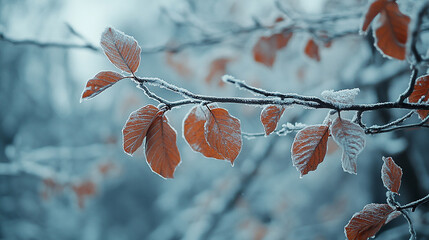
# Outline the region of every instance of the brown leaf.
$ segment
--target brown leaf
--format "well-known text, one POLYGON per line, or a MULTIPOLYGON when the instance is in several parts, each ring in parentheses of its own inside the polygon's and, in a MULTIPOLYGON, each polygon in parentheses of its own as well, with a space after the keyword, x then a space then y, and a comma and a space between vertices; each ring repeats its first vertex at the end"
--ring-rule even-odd
POLYGON ((387 157, 387 158, 383 157, 383 161, 384 161, 381 172, 381 176, 384 186, 390 191, 399 194, 399 190, 401 183, 402 174, 402 169, 395 163, 391 157, 387 157))
POLYGON ((370 24, 373 20, 385 7, 385 6, 388 2, 388 0, 375 0, 370 6, 364 18, 364 22, 361 29, 364 32, 366 32, 370 24))
POLYGON ((147 132, 145 148, 146 159, 152 170, 154 172, 165 178, 173 178, 174 173, 176 168, 179 164, 181 160, 178 148, 176 144, 176 133, 174 129, 169 125, 167 119, 162 112, 158 112, 155 117, 147 132))
POLYGON ((84 201, 86 197, 94 195, 96 192, 96 186, 94 182, 88 180, 77 184, 72 185, 72 189, 75 193, 78 200, 78 205, 80 208, 84 208, 84 201))
POLYGON ((292 147, 291 152, 293 165, 295 166, 300 173, 301 177, 305 175, 310 171, 314 171, 321 162, 323 161, 326 154, 328 137, 329 135, 329 125, 314 125, 306 127, 298 132, 295 137, 292 147))
MULTIPOLYGON (((411 94, 408 99, 410 103, 418 103, 422 98, 422 102, 427 102, 429 99, 429 75, 425 75, 418 78, 415 84, 413 92, 411 94)), ((429 114, 429 110, 417 110, 417 111, 421 120, 425 119, 429 114)))
POLYGON ((355 213, 351 219, 345 227, 344 231, 346 236, 348 240, 366 240, 374 236, 380 229, 384 224, 400 215, 399 213, 392 208, 387 204, 376 204, 372 203, 365 206, 363 210, 357 213, 355 213))
POLYGON ((267 106, 262 110, 260 118, 265 130, 265 135, 267 136, 273 132, 276 128, 279 120, 283 113, 285 109, 283 106, 272 105, 268 105, 270 106, 267 106))
POLYGON ((158 108, 152 105, 147 105, 131 113, 122 131, 123 133, 123 148, 125 152, 131 155, 141 146, 143 141, 147 134, 148 130, 150 126, 154 120, 159 110, 158 108))
POLYGON ((121 74, 110 71, 105 71, 98 73, 94 78, 89 80, 83 92, 81 97, 81 101, 90 99, 94 97, 114 84, 118 81, 124 78, 121 74))
POLYGON ((309 40, 306 45, 305 50, 305 54, 309 57, 319 62, 321 59, 320 60, 319 48, 318 46, 313 39, 309 39, 309 40))
POLYGON ((268 37, 266 36, 261 37, 255 45, 252 51, 255 61, 263 64, 268 67, 272 67, 275 61, 276 57, 277 51, 285 47, 291 38, 293 34, 291 33, 279 33, 268 37))
POLYGON ((205 133, 204 126, 208 118, 207 114, 211 114, 204 111, 201 106, 196 106, 189 112, 184 121, 183 126, 183 131, 184 137, 187 142, 194 151, 202 153, 204 156, 219 159, 224 159, 224 157, 211 147, 207 142, 205 137, 205 133))
POLYGON ((227 64, 235 59, 230 58, 222 57, 224 58, 219 58, 212 61, 210 65, 209 72, 205 79, 206 83, 209 83, 217 79, 218 81, 219 86, 221 86, 225 83, 221 80, 221 78, 224 74, 225 76, 227 64))
POLYGON ((366 31, 369 25, 378 14, 380 15, 377 26, 376 25, 373 29, 375 33, 376 45, 381 52, 386 55, 400 60, 404 60, 406 56, 406 46, 408 35, 408 26, 410 21, 409 17, 400 12, 398 5, 395 1, 381 0, 377 0, 371 4, 365 17, 362 27, 362 31, 366 31))
POLYGON ((214 150, 220 154, 226 159, 230 161, 232 165, 237 157, 241 150, 242 144, 242 138, 240 126, 240 121, 236 118, 229 115, 228 111, 222 108, 216 108, 212 109, 209 109, 208 119, 204 126, 205 132, 205 136, 208 143, 214 150))
POLYGON ((346 119, 342 119, 338 117, 334 121, 331 126, 331 133, 333 138, 339 146, 343 149, 342 160, 342 166, 344 171, 355 174, 357 173, 357 162, 356 164, 358 154, 362 151, 365 145, 365 134, 363 129, 357 124, 350 121, 346 119))
POLYGON ((136 72, 138 68, 140 63, 140 59, 141 49, 136 40, 132 37, 127 35, 122 32, 110 27, 103 32, 100 43, 106 55, 109 59, 115 66, 121 70, 132 74, 136 72))

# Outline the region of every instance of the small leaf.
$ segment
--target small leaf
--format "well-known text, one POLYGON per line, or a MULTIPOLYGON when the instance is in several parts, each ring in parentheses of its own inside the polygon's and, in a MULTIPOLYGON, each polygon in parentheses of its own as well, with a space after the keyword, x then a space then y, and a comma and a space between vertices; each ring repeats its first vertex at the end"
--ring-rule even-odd
POLYGON ((352 89, 346 89, 338 91, 328 90, 322 92, 321 95, 324 99, 332 103, 341 104, 353 104, 356 96, 357 96, 359 92, 359 88, 356 88, 352 89))
POLYGON ((306 45, 305 50, 305 54, 309 57, 319 62, 321 59, 320 60, 319 48, 318 46, 313 39, 309 39, 309 40, 306 45))
POLYGON ((158 108, 152 105, 147 105, 131 113, 122 131, 123 133, 123 148, 125 152, 131 155, 141 146, 150 126, 154 120, 159 110, 158 108))
POLYGON ((81 101, 90 99, 94 97, 114 84, 118 81, 124 78, 121 74, 110 71, 104 71, 99 73, 94 77, 95 78, 89 80, 82 94, 81 101))
POLYGON ((378 50, 382 53, 393 58, 404 60, 406 56, 406 45, 408 37, 408 26, 410 21, 409 17, 400 12, 398 5, 395 1, 381 0, 377 0, 371 4, 365 17, 362 27, 362 31, 366 31, 370 23, 372 22, 376 15, 380 15, 377 25, 373 29, 378 50))
MULTIPOLYGON (((410 103, 418 103, 422 98, 422 102, 427 102, 429 99, 429 75, 425 75, 418 78, 415 84, 413 92, 411 94, 408 99, 410 103)), ((417 110, 417 111, 421 120, 425 119, 429 114, 429 110, 417 110)))
POLYGON ((136 72, 138 68, 140 63, 140 59, 141 49, 136 40, 132 37, 127 35, 122 32, 110 27, 103 32, 100 43, 106 55, 109 59, 115 66, 121 70, 132 74, 136 72))
POLYGON ((260 118, 265 130, 265 135, 267 136, 273 132, 276 128, 279 120, 283 113, 285 109, 283 106, 271 105, 265 107, 261 113, 261 114, 260 118))
POLYGON ((242 138, 240 126, 240 121, 236 118, 229 115, 228 111, 222 108, 215 108, 213 109, 209 109, 208 119, 204 126, 206 139, 209 145, 226 159, 230 161, 232 165, 237 157, 241 150, 242 144, 242 138))
POLYGON ((387 4, 388 0, 375 0, 370 6, 364 18, 364 22, 361 29, 364 32, 366 32, 370 24, 377 15, 384 9, 386 4, 387 4))
POLYGON ((268 67, 272 67, 275 61, 276 57, 277 51, 285 47, 291 38, 293 34, 291 33, 279 33, 268 37, 266 36, 261 37, 255 45, 252 51, 255 61, 263 64, 268 67))
POLYGON ((366 240, 374 236, 380 229, 386 223, 400 215, 400 212, 396 211, 387 204, 376 204, 373 203, 366 205, 362 211, 355 213, 344 229, 345 234, 348 240, 366 240))
POLYGON ((145 147, 145 152, 147 161, 151 168, 153 172, 154 172, 165 178, 173 178, 174 172, 176 168, 179 164, 181 160, 178 148, 176 142, 176 133, 174 129, 168 124, 168 120, 163 114, 163 112, 158 112, 155 118, 149 128, 147 132, 147 137, 145 147))
POLYGON ((306 127, 298 132, 295 137, 291 151, 292 157, 293 166, 295 166, 300 173, 301 177, 306 174, 310 171, 316 170, 317 166, 323 161, 326 154, 327 148, 327 144, 329 133, 329 125, 314 125, 306 127))
POLYGON ((356 165, 357 156, 363 149, 365 145, 365 134, 363 129, 359 125, 352 122, 346 119, 336 118, 331 126, 331 131, 333 138, 337 143, 343 150, 342 157, 342 164, 343 170, 350 173, 357 174, 357 163, 356 165))
POLYGON ((383 161, 384 161, 382 168, 381 173, 382 180, 384 185, 388 190, 397 194, 399 194, 399 190, 401 183, 402 174, 402 169, 395 163, 391 157, 387 157, 387 158, 383 157, 383 161))
POLYGON ((207 142, 205 137, 205 133, 204 126, 207 120, 206 114, 211 114, 209 113, 205 113, 201 106, 196 106, 189 112, 184 121, 183 126, 183 131, 184 137, 187 142, 194 151, 202 153, 204 156, 219 159, 224 159, 224 157, 211 147, 207 142))
POLYGON ((96 186, 94 182, 90 181, 83 181, 85 182, 80 182, 82 183, 72 185, 72 189, 75 193, 78 201, 78 205, 81 209, 84 208, 85 198, 86 198, 95 194, 96 192, 96 186))
POLYGON ((212 61, 210 65, 210 69, 208 75, 206 76, 205 81, 207 83, 211 83, 212 81, 217 79, 218 81, 219 86, 222 86, 224 83, 221 79, 224 74, 225 76, 227 64, 235 59, 223 57, 221 58, 219 58, 212 61))

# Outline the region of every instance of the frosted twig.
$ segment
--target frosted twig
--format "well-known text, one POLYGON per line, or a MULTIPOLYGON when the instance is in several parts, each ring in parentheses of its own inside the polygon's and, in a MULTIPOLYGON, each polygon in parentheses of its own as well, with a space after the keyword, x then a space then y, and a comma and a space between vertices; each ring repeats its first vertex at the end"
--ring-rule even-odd
POLYGON ((97 52, 100 52, 100 49, 96 47, 89 43, 83 44, 64 43, 56 42, 40 42, 36 40, 20 40, 11 38, 0 32, 0 40, 3 41, 8 42, 15 45, 31 45, 36 46, 42 48, 52 47, 56 48, 71 49, 86 49, 97 52))

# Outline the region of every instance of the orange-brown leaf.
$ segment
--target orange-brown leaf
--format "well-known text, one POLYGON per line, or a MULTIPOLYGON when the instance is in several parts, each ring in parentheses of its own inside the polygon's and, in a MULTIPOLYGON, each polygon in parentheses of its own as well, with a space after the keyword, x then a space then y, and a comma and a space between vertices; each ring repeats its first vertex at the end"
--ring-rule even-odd
POLYGON ((176 168, 180 162, 180 156, 178 148, 176 144, 176 133, 174 129, 170 126, 167 119, 163 114, 164 113, 159 111, 149 128, 147 132, 147 136, 145 147, 145 152, 147 161, 153 172, 154 172, 165 178, 173 178, 174 172, 176 168))
POLYGON ((293 165, 295 166, 300 173, 301 177, 306 174, 310 171, 314 171, 321 162, 323 161, 326 154, 328 137, 329 135, 329 125, 315 125, 306 127, 298 132, 295 137, 291 151, 293 165))
POLYGON ((210 69, 208 74, 205 79, 206 83, 209 83, 216 79, 217 79, 220 86, 221 86, 224 84, 221 78, 224 74, 225 76, 227 64, 232 61, 234 60, 230 58, 222 57, 224 58, 218 58, 211 62, 209 69, 210 69))
POLYGON ((382 0, 378 0, 371 4, 365 17, 362 27, 362 31, 366 31, 369 25, 375 17, 376 15, 380 15, 377 25, 373 29, 375 34, 376 44, 377 48, 384 54, 393 58, 404 60, 406 56, 406 44, 408 37, 408 26, 410 21, 409 17, 400 12, 398 5, 395 1, 382 0))
POLYGON ((140 63, 140 59, 141 49, 136 40, 132 37, 127 35, 122 32, 110 27, 103 32, 100 43, 106 55, 113 64, 119 69, 128 73, 135 73, 138 68, 140 63))
POLYGON ((387 158, 383 157, 383 161, 384 161, 381 172, 381 175, 384 186, 390 191, 399 194, 399 190, 401 183, 402 174, 402 169, 395 163, 391 157, 387 157, 387 158))
MULTIPOLYGON (((429 99, 429 75, 425 75, 418 78, 415 84, 414 89, 410 96, 409 97, 409 102, 414 103, 419 102, 422 98, 422 102, 427 102, 429 99)), ((421 120, 425 119, 429 114, 429 110, 417 110, 417 111, 421 120)))
POLYGON ((206 114, 202 108, 201 110, 201 106, 196 106, 190 111, 184 121, 183 126, 183 131, 184 137, 187 142, 194 151, 202 153, 204 156, 219 159, 224 159, 224 157, 211 147, 207 142, 205 137, 205 133, 204 126, 206 122, 207 118, 206 114))
POLYGON ((75 193, 78 199, 78 204, 80 208, 83 208, 84 206, 84 201, 86 197, 93 195, 96 193, 96 186, 94 182, 90 181, 84 181, 84 182, 77 184, 72 185, 72 189, 75 193))
POLYGON ((276 128, 279 120, 283 113, 285 109, 283 106, 271 105, 265 107, 261 113, 261 114, 260 118, 265 130, 265 135, 267 136, 273 132, 276 128))
POLYGON ((261 37, 255 45, 252 51, 253 52, 254 60, 267 66, 268 67, 272 67, 275 61, 276 57, 277 51, 285 47, 289 41, 292 36, 292 33, 279 33, 268 37, 265 36, 261 37))
POLYGON ((152 105, 147 105, 131 113, 122 131, 123 133, 123 148, 125 152, 131 155, 141 146, 143 141, 147 134, 148 130, 150 126, 154 120, 159 110, 158 108, 152 105))
POLYGON ((372 203, 365 206, 363 210, 357 213, 355 213, 344 229, 346 237, 350 240, 366 240, 376 234, 384 224, 395 218, 400 215, 392 208, 387 204, 376 204, 372 203))
POLYGON ((110 71, 103 71, 99 73, 93 78, 88 81, 86 86, 83 92, 81 97, 81 101, 90 99, 94 97, 114 84, 118 81, 124 78, 121 74, 110 71))
POLYGON ((361 29, 364 32, 366 32, 370 24, 373 20, 385 7, 385 6, 388 2, 388 0, 375 0, 370 6, 364 18, 364 22, 361 29))
POLYGON ((306 45, 305 50, 305 54, 309 57, 317 61, 320 61, 319 47, 318 46, 313 39, 309 39, 309 40, 306 45))
POLYGON ((229 115, 228 111, 222 108, 215 108, 209 110, 208 117, 204 127, 205 131, 205 136, 207 141, 209 145, 226 159, 230 161, 232 165, 237 157, 241 150, 242 144, 242 138, 240 126, 240 121, 236 118, 229 115))

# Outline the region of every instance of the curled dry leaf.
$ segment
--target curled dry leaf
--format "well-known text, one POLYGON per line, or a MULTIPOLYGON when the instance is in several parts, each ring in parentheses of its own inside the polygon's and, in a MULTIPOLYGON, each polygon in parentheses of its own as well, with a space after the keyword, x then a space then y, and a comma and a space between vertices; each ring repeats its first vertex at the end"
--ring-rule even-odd
POLYGON ((265 135, 267 136, 273 132, 276 128, 278 124, 278 122, 283 113, 285 109, 283 106, 272 105, 268 105, 270 106, 267 106, 262 110, 260 118, 265 130, 265 135))
POLYGON ((358 154, 362 151, 365 145, 365 134, 363 129, 359 125, 352 122, 346 119, 342 119, 338 117, 334 121, 331 126, 331 131, 333 138, 337 143, 343 150, 342 157, 342 164, 343 170, 350 173, 357 174, 357 165, 356 163, 358 154))
POLYGON ((109 71, 104 71, 99 73, 94 77, 95 78, 89 80, 83 92, 81 97, 81 101, 90 99, 94 97, 114 84, 125 77, 120 74, 115 72, 109 71))
POLYGON ((318 46, 313 39, 309 39, 305 47, 305 51, 304 51, 307 56, 319 62, 321 60, 319 52, 319 48, 318 46))
POLYGON ((406 56, 406 44, 408 36, 408 26, 410 21, 409 17, 400 12, 398 5, 395 1, 383 0, 375 0, 370 6, 364 18, 364 22, 362 26, 362 31, 365 32, 368 28, 370 24, 377 15, 380 15, 377 25, 374 28, 375 37, 376 41, 376 45, 380 52, 386 55, 400 60, 404 60, 406 56))
POLYGON ((329 133, 329 125, 314 125, 306 127, 298 132, 295 137, 292 147, 291 151, 293 164, 297 169, 300 173, 301 177, 306 174, 310 171, 314 171, 317 167, 324 159, 327 149, 327 144, 329 133))
POLYGON ((261 37, 255 45, 252 51, 253 53, 254 60, 268 67, 272 67, 275 61, 276 57, 277 51, 285 47, 291 38, 293 34, 292 33, 280 33, 269 36, 265 36, 261 37))
POLYGON ((382 168, 381 173, 382 180, 384 185, 388 190, 397 194, 399 194, 399 190, 401 183, 402 174, 402 169, 395 163, 391 157, 387 157, 387 158, 383 157, 383 161, 384 161, 382 168))
MULTIPOLYGON (((422 100, 422 102, 427 102, 429 99, 429 75, 425 75, 420 77, 416 80, 416 81, 413 92, 411 94, 408 99, 410 103, 416 103, 422 100)), ((429 110, 417 110, 417 111, 421 120, 425 119, 429 114, 429 110)))
POLYGON ((184 137, 187 142, 194 151, 202 153, 204 156, 219 159, 224 159, 224 157, 220 154, 208 144, 206 139, 205 134, 204 126, 207 120, 207 114, 211 113, 205 113, 201 106, 194 106, 185 118, 183 125, 183 131, 184 137))
POLYGON ((366 240, 372 237, 379 231, 382 226, 400 215, 400 212, 396 211, 391 207, 387 204, 376 204, 372 203, 365 206, 363 210, 357 213, 355 213, 344 229, 345 234, 348 240, 366 240))
POLYGON ((132 37, 127 35, 122 32, 110 27, 109 26, 102 34, 100 43, 106 55, 109 59, 115 66, 121 70, 132 74, 136 72, 138 68, 140 63, 140 59, 141 49, 136 40, 132 37))
POLYGON ((209 108, 208 119, 204 125, 205 135, 207 142, 217 153, 221 154, 224 158, 228 160, 233 164, 241 150, 242 144, 242 137, 241 133, 240 120, 230 115, 227 110, 222 108, 218 108, 210 109, 209 108))
POLYGON ((176 168, 180 162, 180 156, 178 148, 176 142, 176 133, 174 129, 170 126, 167 119, 164 115, 162 111, 159 111, 156 115, 149 128, 146 137, 145 152, 147 161, 153 172, 154 172, 165 178, 173 178, 174 172, 176 168))
POLYGON ((143 141, 146 136, 149 129, 157 114, 160 110, 156 107, 152 105, 147 105, 131 113, 122 131, 123 133, 123 148, 125 152, 131 155, 142 145, 143 141))

